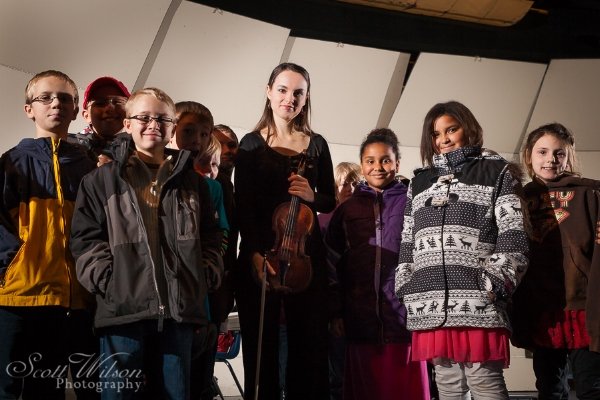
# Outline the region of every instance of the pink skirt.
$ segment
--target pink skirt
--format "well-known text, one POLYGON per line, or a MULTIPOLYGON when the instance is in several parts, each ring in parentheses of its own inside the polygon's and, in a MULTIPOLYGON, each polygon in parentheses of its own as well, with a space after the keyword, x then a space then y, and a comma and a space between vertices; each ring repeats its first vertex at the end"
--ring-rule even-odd
POLYGON ((426 361, 410 361, 411 344, 388 344, 384 345, 362 344, 354 344, 348 343, 346 349, 343 396, 344 400, 363 400, 367 399, 390 400, 404 399, 409 400, 430 400, 426 361))
POLYGON ((455 362, 467 362, 504 361, 504 367, 508 368, 510 361, 509 339, 510 335, 509 330, 502 328, 489 329, 481 328, 443 328, 421 331, 414 331, 412 335, 412 360, 431 360, 438 357, 450 359, 455 362))

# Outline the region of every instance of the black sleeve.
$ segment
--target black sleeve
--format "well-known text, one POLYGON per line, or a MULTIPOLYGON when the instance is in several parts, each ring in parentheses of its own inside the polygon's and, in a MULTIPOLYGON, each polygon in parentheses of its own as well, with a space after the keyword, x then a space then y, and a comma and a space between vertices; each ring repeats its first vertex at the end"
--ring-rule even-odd
POLYGON ((113 262, 113 257, 108 240, 105 211, 99 191, 101 184, 100 179, 93 179, 100 177, 97 170, 90 174, 86 175, 81 182, 76 200, 71 229, 70 249, 76 262, 77 277, 81 284, 91 293, 104 295, 110 278, 112 274, 113 262))
POLYGON ((245 247, 251 250, 260 252, 264 250, 261 247, 260 237, 256 212, 258 208, 256 202, 256 189, 255 180, 257 175, 255 157, 257 146, 257 141, 254 132, 244 136, 241 141, 237 155, 234 179, 237 218, 240 235, 243 239, 245 247))
POLYGON ((11 215, 11 211, 18 214, 19 206, 18 191, 14 169, 9 161, 9 156, 6 152, 0 159, 0 187, 2 191, 0 198, 0 276, 3 275, 8 266, 11 262, 22 244, 18 232, 11 215))
POLYGON ((317 212, 324 213, 330 212, 334 209, 336 204, 335 193, 335 185, 332 161, 328 145, 325 139, 319 135, 315 139, 317 142, 317 147, 319 152, 318 165, 318 181, 316 187, 314 207, 317 212))

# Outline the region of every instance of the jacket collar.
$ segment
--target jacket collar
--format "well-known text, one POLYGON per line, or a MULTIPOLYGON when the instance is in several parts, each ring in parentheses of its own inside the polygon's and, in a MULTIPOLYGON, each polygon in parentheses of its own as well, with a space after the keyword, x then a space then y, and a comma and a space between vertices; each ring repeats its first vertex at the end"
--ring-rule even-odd
POLYGON ((565 173, 556 180, 545 183, 538 179, 539 178, 534 178, 529 185, 536 188, 536 190, 543 191, 553 190, 565 188, 570 188, 583 186, 592 188, 597 190, 600 189, 600 181, 595 180, 581 177, 577 175, 569 173, 565 173))
MULTIPOLYGON (((407 192, 407 187, 401 182, 394 180, 388 185, 383 189, 383 193, 384 197, 390 194, 398 193, 407 192)), ((358 196, 365 195, 370 196, 374 196, 378 193, 374 189, 369 186, 362 180, 355 189, 354 193, 358 196)))
POLYGON ((460 169, 466 162, 481 155, 481 146, 465 146, 448 153, 434 155, 433 160, 433 166, 437 169, 445 171, 456 170, 460 169))
MULTIPOLYGON (((126 166, 129 158, 135 150, 135 145, 130 135, 126 133, 121 133, 116 136, 111 145, 113 152, 115 155, 115 160, 119 163, 121 171, 126 166)), ((165 148, 165 156, 170 156, 173 164, 172 175, 174 175, 188 168, 193 169, 193 161, 192 152, 185 150, 176 150, 165 148)))
MULTIPOLYGON (((51 162, 53 149, 52 139, 48 137, 41 138, 28 138, 22 139, 18 145, 19 150, 25 152, 30 156, 44 162, 51 162)), ((58 146, 58 155, 61 163, 67 163, 77 161, 87 157, 87 155, 81 146, 72 144, 67 142, 67 139, 60 139, 60 142, 58 146)))

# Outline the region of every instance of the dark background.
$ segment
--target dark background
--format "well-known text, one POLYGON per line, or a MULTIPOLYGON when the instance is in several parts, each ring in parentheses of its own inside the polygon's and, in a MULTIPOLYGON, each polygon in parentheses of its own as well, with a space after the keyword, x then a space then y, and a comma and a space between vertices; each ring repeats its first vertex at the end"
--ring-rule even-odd
POLYGON ((195 2, 284 27, 289 28, 291 36, 329 41, 410 53, 415 59, 420 52, 426 52, 547 63, 552 59, 569 58, 600 58, 600 0, 536 0, 533 7, 539 11, 530 10, 522 20, 510 27, 497 27, 433 17, 422 16, 329 0, 192 0, 195 2))

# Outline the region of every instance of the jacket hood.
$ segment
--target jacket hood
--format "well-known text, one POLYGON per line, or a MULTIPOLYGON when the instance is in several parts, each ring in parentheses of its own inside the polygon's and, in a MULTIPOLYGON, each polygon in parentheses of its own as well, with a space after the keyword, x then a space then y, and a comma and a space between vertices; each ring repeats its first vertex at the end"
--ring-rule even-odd
POLYGON ((433 165, 415 169, 413 172, 415 176, 425 171, 434 169, 441 173, 460 170, 465 163, 476 158, 505 161, 508 165, 508 169, 513 177, 523 183, 523 171, 519 164, 507 160, 493 150, 479 146, 465 146, 449 153, 434 155, 433 161, 433 165))
MULTIPOLYGON (((114 160, 118 163, 121 170, 126 166, 129 158, 135 150, 135 145, 130 134, 126 133, 119 133, 115 138, 111 144, 111 151, 114 156, 114 160)), ((176 150, 168 148, 165 148, 165 155, 172 157, 174 166, 173 169, 173 174, 177 173, 186 168, 188 163, 193 163, 192 152, 185 150, 176 150)), ((190 164, 190 169, 194 166, 190 164)))
POLYGON ((592 189, 600 189, 600 181, 592 179, 579 177, 581 176, 568 173, 565 173, 560 177, 556 180, 545 183, 535 178, 527 185, 528 189, 534 190, 541 191, 556 189, 560 188, 581 187, 588 187, 592 189))

